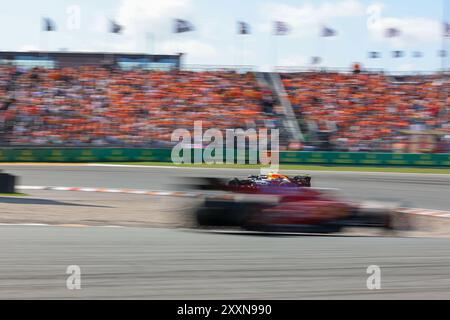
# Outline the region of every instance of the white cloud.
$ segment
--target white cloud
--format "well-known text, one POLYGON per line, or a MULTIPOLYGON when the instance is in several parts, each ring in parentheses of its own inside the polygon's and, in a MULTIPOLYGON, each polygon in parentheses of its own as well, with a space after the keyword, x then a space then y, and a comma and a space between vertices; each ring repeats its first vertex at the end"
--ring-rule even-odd
POLYGON ((102 33, 108 32, 108 28, 109 26, 107 17, 102 15, 99 15, 95 17, 93 24, 92 30, 97 33, 102 33))
POLYGON ((37 51, 40 49, 36 46, 31 44, 27 44, 22 46, 19 48, 19 51, 23 51, 28 52, 33 51, 37 51))
POLYGON ((157 53, 168 54, 173 54, 181 51, 187 54, 188 60, 207 58, 215 55, 216 50, 203 39, 199 31, 177 35, 173 35, 173 19, 178 18, 192 20, 193 4, 193 0, 122 0, 115 18, 119 24, 124 25, 124 33, 121 35, 120 44, 112 44, 111 46, 122 52, 138 51, 142 52, 148 50, 150 42, 148 35, 152 35, 152 45, 157 53))
POLYGON ((311 59, 304 56, 296 55, 294 56, 290 56, 282 58, 278 63, 280 66, 287 67, 304 67, 309 65, 310 60, 311 59))
POLYGON ((404 72, 408 72, 412 71, 417 70, 414 65, 410 64, 402 64, 398 66, 397 71, 404 72))
POLYGON ((339 1, 322 3, 318 5, 309 4, 293 5, 274 3, 270 3, 263 5, 262 10, 269 19, 260 28, 263 32, 271 31, 272 27, 272 22, 277 20, 286 22, 293 28, 292 33, 301 36, 307 35, 312 33, 311 30, 318 29, 320 25, 328 23, 331 20, 337 18, 345 18, 364 15, 364 7, 360 1, 356 0, 341 0, 339 1))
POLYGON ((216 54, 216 49, 212 46, 198 40, 192 39, 185 39, 187 40, 170 41, 166 41, 162 43, 159 49, 163 54, 171 54, 180 52, 187 53, 188 56, 193 56, 197 59, 204 58, 213 58, 216 54))
POLYGON ((415 44, 418 42, 435 42, 440 40, 442 35, 442 23, 439 21, 426 18, 418 18, 412 17, 402 18, 383 16, 383 12, 385 5, 381 3, 371 5, 367 8, 367 12, 370 16, 367 26, 371 35, 378 41, 386 41, 397 47, 404 47, 410 44, 415 44), (395 28, 400 30, 402 34, 398 37, 392 38, 385 38, 385 33, 387 28, 395 28))
POLYGON ((171 27, 172 19, 175 18, 182 18, 184 14, 186 14, 190 12, 192 1, 190 0, 166 0, 162 1, 158 0, 122 0, 118 11, 117 18, 118 22, 126 26, 126 32, 131 34, 146 31, 160 31, 161 28, 166 27, 171 27))

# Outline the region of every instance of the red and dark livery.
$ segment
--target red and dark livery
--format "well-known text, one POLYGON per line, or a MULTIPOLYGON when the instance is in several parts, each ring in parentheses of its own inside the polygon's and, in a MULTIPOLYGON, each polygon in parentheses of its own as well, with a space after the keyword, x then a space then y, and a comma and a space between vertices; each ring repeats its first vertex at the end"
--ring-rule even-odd
POLYGON ((272 232, 325 233, 332 233, 341 231, 344 227, 372 227, 390 229, 402 228, 406 227, 404 215, 399 219, 401 214, 397 212, 395 207, 377 205, 372 207, 340 200, 327 192, 311 188, 311 178, 307 176, 298 176, 301 183, 296 183, 294 178, 282 178, 274 184, 274 180, 269 179, 269 183, 258 183, 251 177, 243 180, 235 179, 227 182, 217 179, 208 179, 203 189, 222 191, 227 192, 207 196, 202 204, 196 211, 196 219, 200 227, 226 227, 241 228, 246 230, 272 232))

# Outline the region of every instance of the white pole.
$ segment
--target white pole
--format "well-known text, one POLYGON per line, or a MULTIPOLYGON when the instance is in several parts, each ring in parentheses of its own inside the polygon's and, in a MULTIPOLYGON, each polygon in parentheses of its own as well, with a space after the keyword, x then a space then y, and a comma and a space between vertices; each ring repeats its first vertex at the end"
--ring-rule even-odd
POLYGON ((240 46, 241 52, 241 60, 242 66, 245 66, 245 39, 245 35, 244 34, 241 40, 240 46))
POLYGON ((278 43, 277 38, 278 36, 276 35, 272 35, 273 41, 271 41, 271 44, 273 44, 273 71, 276 71, 276 69, 278 61, 278 49, 277 47, 278 43))

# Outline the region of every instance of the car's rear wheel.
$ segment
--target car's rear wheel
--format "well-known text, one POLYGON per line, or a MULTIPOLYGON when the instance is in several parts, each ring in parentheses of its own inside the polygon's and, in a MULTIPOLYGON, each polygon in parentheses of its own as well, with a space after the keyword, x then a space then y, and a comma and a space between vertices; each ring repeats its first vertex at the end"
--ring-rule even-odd
POLYGON ((295 176, 292 180, 298 185, 300 186, 307 187, 311 187, 311 177, 299 176, 295 176))
POLYGON ((231 202, 221 201, 215 202, 206 202, 204 206, 200 208, 196 211, 196 217, 197 221, 200 226, 210 226, 233 227, 241 227, 245 222, 248 216, 250 205, 243 204, 231 202))

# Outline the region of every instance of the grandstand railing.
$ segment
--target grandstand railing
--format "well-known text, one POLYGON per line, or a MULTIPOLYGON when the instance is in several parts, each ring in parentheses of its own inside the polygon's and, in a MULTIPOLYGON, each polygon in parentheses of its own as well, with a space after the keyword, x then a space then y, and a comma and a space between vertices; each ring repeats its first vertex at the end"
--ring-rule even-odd
MULTIPOLYGON (((189 64, 181 66, 181 70, 186 71, 202 72, 209 71, 232 71, 244 73, 249 72, 261 72, 257 66, 251 65, 212 65, 189 64)), ((272 72, 281 73, 316 73, 320 72, 327 73, 344 73, 351 74, 354 70, 351 68, 341 67, 343 68, 335 67, 305 66, 275 66, 272 72)), ((450 68, 445 69, 427 70, 398 71, 394 71, 381 68, 362 68, 361 72, 365 73, 378 74, 397 76, 409 76, 414 75, 421 76, 441 74, 450 75, 450 68)))
MULTIPOLYGON (((211 72, 218 71, 244 73, 261 71, 257 66, 251 65, 212 65, 190 64, 185 65, 181 65, 180 70, 184 71, 199 72, 211 72)), ((273 71, 280 74, 287 73, 338 73, 349 74, 353 73, 353 68, 347 68, 327 67, 313 66, 305 67, 299 66, 275 66, 273 71)), ((364 68, 360 71, 363 73, 380 74, 396 76, 427 75, 445 74, 445 75, 450 76, 450 68, 424 71, 425 70, 409 71, 393 71, 381 68, 364 68)), ((174 70, 178 68, 174 67, 156 65, 155 66, 150 65, 143 67, 135 66, 136 69, 142 69, 155 71, 162 70, 174 70)), ((19 65, 15 62, 0 60, 0 65, 13 65, 21 67, 27 67, 21 64, 19 65)), ((37 64, 30 64, 29 67, 42 66, 37 64)), ((87 63, 88 66, 96 66, 99 64, 93 63, 91 64, 87 63)), ((55 66, 45 65, 49 68, 54 68, 55 66)))
POLYGON ((251 65, 196 65, 192 64, 194 65, 182 65, 181 68, 182 71, 205 72, 210 71, 212 72, 215 71, 232 71, 240 73, 244 73, 256 71, 256 67, 251 65))
MULTIPOLYGON (((351 74, 354 70, 351 68, 342 68, 322 67, 318 66, 314 67, 313 66, 307 67, 283 66, 275 66, 275 72, 282 73, 344 73, 351 74)), ((364 68, 360 71, 363 73, 379 74, 390 75, 405 76, 412 75, 423 75, 450 74, 450 69, 442 69, 423 71, 392 71, 380 68, 364 68)))
MULTIPOLYGON (((198 65, 192 64, 190 65, 182 65, 180 70, 185 71, 201 72, 212 71, 232 71, 240 73, 255 72, 261 72, 257 66, 249 65, 198 65)), ((316 73, 320 72, 327 73, 338 73, 349 74, 353 73, 353 68, 346 68, 311 66, 307 67, 295 66, 275 66, 273 71, 280 74, 287 73, 316 73)), ((446 69, 428 70, 398 71, 394 71, 381 68, 362 68, 361 73, 380 74, 394 76, 428 76, 439 74, 450 75, 450 68, 446 69)))

